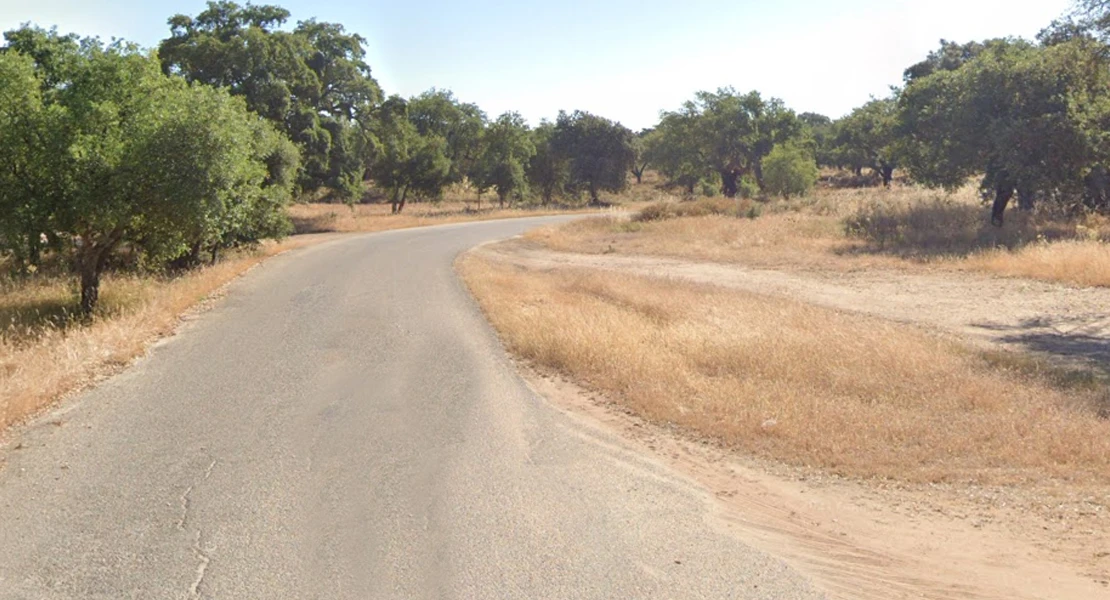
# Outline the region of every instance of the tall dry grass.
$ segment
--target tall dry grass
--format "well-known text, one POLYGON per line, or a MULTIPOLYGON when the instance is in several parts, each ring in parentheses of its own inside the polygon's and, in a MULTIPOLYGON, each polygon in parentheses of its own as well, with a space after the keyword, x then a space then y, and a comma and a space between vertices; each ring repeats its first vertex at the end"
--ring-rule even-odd
POLYGON ((652 422, 675 425, 738 449, 797 465, 822 468, 849 476, 886 478, 916 482, 967 481, 986 483, 1017 483, 1051 478, 1103 485, 1110 483, 1110 421, 1097 417, 1102 392, 1081 386, 1067 390, 1027 369, 998 367, 1004 364, 906 326, 791 301, 666 280, 578 270, 540 272, 522 270, 471 254, 459 261, 464 278, 511 351, 544 368, 552 369, 603 393, 652 422))

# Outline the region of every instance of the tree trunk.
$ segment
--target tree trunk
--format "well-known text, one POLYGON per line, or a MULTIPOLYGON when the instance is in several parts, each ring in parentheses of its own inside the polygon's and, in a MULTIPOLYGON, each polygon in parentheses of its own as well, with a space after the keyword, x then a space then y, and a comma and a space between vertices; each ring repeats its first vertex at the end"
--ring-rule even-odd
POLYGON ((894 165, 886 163, 881 163, 880 168, 880 174, 882 179, 883 187, 889 188, 893 178, 894 165))
MULTIPOLYGON (((720 174, 722 181, 722 192, 725 197, 730 198, 736 198, 738 191, 738 187, 737 183, 739 178, 739 173, 734 170, 722 170, 720 174)), ((691 189, 694 187, 691 184, 691 189)))
POLYGON ((1017 187, 1018 208, 1023 211, 1033 211, 1035 200, 1035 194, 1033 190, 1025 186, 1017 187))
POLYGON ((400 214, 404 207, 407 194, 407 187, 402 187, 394 192, 391 201, 391 214, 400 214))
POLYGON ((601 205, 599 195, 599 191, 596 186, 592 182, 589 189, 591 199, 589 204, 596 207, 601 205))
POLYGON ((505 199, 507 194, 504 194, 499 191, 498 190, 499 207, 500 209, 504 209, 505 205, 505 199))
POLYGON ((758 187, 761 192, 764 190, 764 181, 761 163, 761 161, 756 161, 754 167, 754 172, 756 180, 758 187))
POLYGON ((996 196, 992 208, 991 224, 997 227, 1003 226, 1004 222, 1004 213, 1009 202, 1014 194, 1014 187, 1007 185, 1000 185, 996 187, 996 196))
POLYGON ((645 164, 639 168, 633 167, 632 172, 636 179, 637 184, 642 184, 642 177, 647 165, 645 164))
POLYGON ((80 308, 83 315, 87 317, 91 316, 98 303, 99 297, 100 271, 96 260, 83 260, 80 269, 80 283, 81 291, 80 308))
POLYGON ((855 167, 854 168, 854 173, 856 177, 861 177, 862 175, 862 166, 857 166, 855 167))

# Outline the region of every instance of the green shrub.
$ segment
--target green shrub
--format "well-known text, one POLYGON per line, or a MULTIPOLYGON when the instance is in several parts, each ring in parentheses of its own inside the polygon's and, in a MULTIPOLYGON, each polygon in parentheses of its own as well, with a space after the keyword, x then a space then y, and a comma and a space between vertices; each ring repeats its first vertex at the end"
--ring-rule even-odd
POLYGON ((782 196, 786 198, 805 195, 812 189, 818 179, 819 171, 812 153, 804 148, 790 144, 775 147, 762 161, 763 173, 765 188, 768 193, 782 196))

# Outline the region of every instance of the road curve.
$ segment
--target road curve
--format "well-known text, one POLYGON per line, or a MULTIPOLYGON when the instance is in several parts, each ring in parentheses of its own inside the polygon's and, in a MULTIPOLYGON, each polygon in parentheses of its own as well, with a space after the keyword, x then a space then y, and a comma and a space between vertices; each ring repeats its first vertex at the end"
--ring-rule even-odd
POLYGON ((487 324, 454 273, 452 263, 458 252, 485 241, 514 235, 551 219, 519 219, 355 236, 275 257, 232 285, 228 295, 132 368, 13 433, 0 452, 0 598, 360 599, 373 598, 812 598, 820 596, 784 564, 741 544, 713 516, 704 491, 549 406, 518 378, 487 324))

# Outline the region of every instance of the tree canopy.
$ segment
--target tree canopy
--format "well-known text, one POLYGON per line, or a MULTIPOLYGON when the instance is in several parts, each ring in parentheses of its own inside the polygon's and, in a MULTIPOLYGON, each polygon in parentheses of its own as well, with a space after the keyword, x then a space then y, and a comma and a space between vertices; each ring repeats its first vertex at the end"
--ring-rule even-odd
POLYGON ((208 3, 208 8, 194 17, 179 14, 169 18, 170 35, 157 49, 165 73, 183 76, 186 80, 227 89, 231 94, 244 97, 248 108, 271 121, 297 144, 303 159, 297 181, 300 189, 311 192, 324 188, 348 200, 359 196, 366 169, 372 161, 376 144, 368 127, 374 110, 383 96, 365 61, 364 37, 346 32, 342 25, 307 20, 299 22, 291 32, 280 29, 290 17, 288 10, 272 5, 241 5, 225 0, 208 3))
MULTIPOLYGON (((722 88, 714 92, 699 92, 676 113, 663 113, 661 127, 669 122, 673 132, 682 131, 683 139, 670 138, 681 143, 671 150, 681 152, 683 158, 672 162, 672 166, 702 164, 716 173, 720 178, 723 194, 728 197, 736 197, 741 177, 753 176, 762 189, 763 182, 761 161, 776 145, 800 138, 804 130, 803 122, 778 99, 764 100, 757 91, 741 94, 732 88, 722 88)), ((688 179, 695 174, 683 166, 679 169, 688 179)))
POLYGON ((289 197, 292 173, 296 170, 296 154, 281 135, 226 92, 164 76, 155 60, 120 41, 106 46, 93 39, 80 40, 25 28, 10 35, 20 41, 0 55, 0 114, 6 126, 0 133, 0 159, 13 167, 0 181, 1 201, 18 218, 3 218, 3 247, 18 257, 33 261, 44 237, 58 249, 71 251, 81 282, 81 307, 87 314, 96 308, 101 272, 125 243, 151 263, 162 263, 205 248, 215 253, 221 247, 283 233, 288 224, 282 208, 289 197), (34 51, 35 39, 43 46, 34 51))
POLYGON ((899 130, 907 166, 913 178, 928 185, 956 188, 973 175, 983 174, 982 186, 995 194, 994 222, 1001 225, 1003 209, 1016 191, 1023 207, 1031 207, 1036 197, 1081 198, 1092 176, 1103 171, 1107 160, 1106 132, 1110 123, 1110 66, 1101 53, 1092 51, 1089 41, 1079 39, 1043 48, 1023 42, 992 45, 959 69, 936 73, 906 86, 899 103, 899 130))
POLYGON ((568 185, 573 189, 588 192, 591 205, 600 205, 600 191, 618 192, 623 190, 627 184, 627 176, 635 159, 632 143, 633 134, 629 129, 611 120, 582 111, 576 111, 572 113, 560 112, 555 124, 551 142, 554 152, 566 159, 568 167, 568 185))

